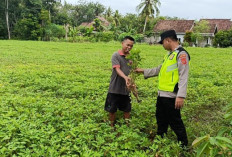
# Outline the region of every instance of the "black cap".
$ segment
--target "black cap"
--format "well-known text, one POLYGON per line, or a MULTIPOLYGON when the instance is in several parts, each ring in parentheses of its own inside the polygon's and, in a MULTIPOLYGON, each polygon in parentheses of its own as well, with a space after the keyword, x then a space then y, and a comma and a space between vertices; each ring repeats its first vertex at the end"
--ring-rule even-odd
POLYGON ((161 36, 161 40, 157 43, 163 44, 163 40, 168 37, 175 37, 173 38, 177 39, 177 36, 175 30, 169 30, 164 32, 159 36, 161 36))

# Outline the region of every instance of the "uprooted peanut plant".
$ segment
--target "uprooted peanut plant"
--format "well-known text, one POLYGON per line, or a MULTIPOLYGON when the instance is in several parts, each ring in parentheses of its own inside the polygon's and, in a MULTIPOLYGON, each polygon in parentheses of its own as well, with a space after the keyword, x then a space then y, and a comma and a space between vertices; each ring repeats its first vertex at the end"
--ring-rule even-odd
POLYGON ((130 60, 129 65, 131 68, 129 76, 130 80, 131 78, 130 85, 126 88, 130 91, 131 91, 136 98, 137 100, 137 102, 141 102, 141 100, 139 100, 138 92, 135 81, 136 81, 137 73, 135 73, 135 69, 137 68, 140 63, 142 59, 140 55, 141 51, 140 49, 133 49, 130 53, 126 58, 130 60))

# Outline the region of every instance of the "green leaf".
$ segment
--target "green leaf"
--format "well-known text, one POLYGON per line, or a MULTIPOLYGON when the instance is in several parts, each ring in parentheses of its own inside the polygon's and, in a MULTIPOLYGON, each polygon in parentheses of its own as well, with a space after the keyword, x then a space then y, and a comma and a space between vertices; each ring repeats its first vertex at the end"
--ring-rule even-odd
POLYGON ((222 127, 219 131, 217 135, 218 136, 222 136, 227 130, 228 132, 228 128, 224 127, 222 127))
POLYGON ((210 137, 210 135, 205 135, 207 136, 200 137, 194 140, 192 144, 193 147, 196 147, 202 142, 209 139, 210 137))
POLYGON ((202 157, 205 153, 207 155, 209 152, 209 146, 210 146, 209 142, 205 142, 207 143, 204 143, 198 148, 197 153, 197 157, 202 157))
POLYGON ((232 114, 230 114, 228 113, 224 115, 224 118, 227 119, 232 119, 232 114))
POLYGON ((232 112, 232 104, 229 105, 225 107, 225 108, 227 112, 232 112))
POLYGON ((73 137, 77 137, 76 136, 71 130, 70 133, 73 137))
POLYGON ((213 137, 211 137, 210 136, 209 141, 211 145, 216 145, 217 142, 215 138, 213 137))
POLYGON ((231 145, 232 145, 232 142, 229 138, 225 137, 217 137, 219 136, 215 137, 216 139, 222 141, 231 145))

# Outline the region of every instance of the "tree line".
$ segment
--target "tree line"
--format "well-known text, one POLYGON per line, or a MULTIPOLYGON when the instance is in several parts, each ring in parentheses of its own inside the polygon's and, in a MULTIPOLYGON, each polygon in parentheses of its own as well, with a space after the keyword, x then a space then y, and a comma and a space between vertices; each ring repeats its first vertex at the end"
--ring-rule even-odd
MULTIPOLYGON (((114 11, 111 7, 107 7, 98 2, 88 2, 84 0, 79 0, 77 5, 68 4, 65 0, 63 5, 60 0, 2 0, 0 3, 0 39, 36 40, 45 41, 61 41, 82 42, 89 41, 93 42, 102 41, 121 40, 124 36, 129 35, 133 36, 137 42, 143 41, 144 36, 149 37, 153 35, 153 30, 154 26, 159 20, 170 19, 180 19, 176 17, 165 17, 159 16, 159 6, 161 5, 160 0, 142 0, 140 4, 137 5, 136 9, 139 14, 129 14, 123 15, 117 10, 114 11), (97 17, 104 17, 110 24, 106 26, 97 17), (83 22, 88 23, 94 21, 92 27, 88 27, 80 26, 83 22)), ((217 33, 214 40, 214 45, 222 47, 227 47, 232 46, 232 30, 228 31, 222 31, 217 33)), ((205 31, 207 29, 206 24, 199 24, 202 26, 196 27, 195 32, 186 32, 185 40, 185 44, 189 45, 196 42, 196 38, 199 41, 203 39, 202 35, 200 33, 205 31)))
MULTIPOLYGON (((69 36, 74 42, 80 33, 82 36, 91 37, 93 29, 89 28, 81 28, 79 27, 81 23, 95 21, 95 28, 98 32, 106 32, 107 36, 112 35, 114 40, 120 37, 118 36, 123 33, 128 33, 133 35, 138 34, 143 34, 150 35, 155 23, 160 19, 165 19, 170 17, 157 17, 159 11, 158 7, 160 4, 159 0, 145 0, 138 4, 137 10, 141 14, 127 14, 123 16, 118 10, 113 10, 109 7, 107 8, 98 2, 89 2, 81 0, 75 5, 70 4, 65 1, 63 5, 60 0, 4 0, 0 2, 0 39, 9 39, 32 40, 41 40, 45 41, 55 39, 65 39, 66 41, 69 36), (99 16, 103 17, 109 21, 110 25, 106 27, 100 21, 95 18, 99 16)), ((101 33, 94 37, 103 35, 101 33)))

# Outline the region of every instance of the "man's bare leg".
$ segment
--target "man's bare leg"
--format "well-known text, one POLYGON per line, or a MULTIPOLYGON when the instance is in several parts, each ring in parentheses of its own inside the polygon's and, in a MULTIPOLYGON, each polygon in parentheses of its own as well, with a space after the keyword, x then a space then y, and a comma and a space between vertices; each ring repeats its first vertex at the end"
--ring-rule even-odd
POLYGON ((124 118, 127 125, 128 126, 129 125, 129 121, 128 121, 130 118, 130 112, 124 112, 124 118))
POLYGON ((116 113, 115 112, 113 113, 109 113, 109 119, 111 123, 111 127, 114 127, 114 125, 116 118, 116 113))

